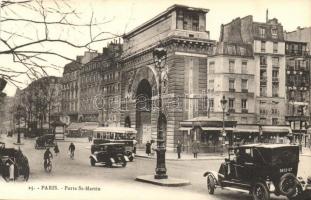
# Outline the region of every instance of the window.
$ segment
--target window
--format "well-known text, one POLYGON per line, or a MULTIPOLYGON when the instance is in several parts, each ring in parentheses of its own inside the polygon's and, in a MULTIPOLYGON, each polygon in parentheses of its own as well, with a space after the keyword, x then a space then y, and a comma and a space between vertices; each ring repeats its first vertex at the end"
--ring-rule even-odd
POLYGON ((279 85, 279 83, 277 82, 273 82, 272 87, 272 96, 274 97, 278 97, 279 85))
POLYGON ((267 65, 267 61, 266 56, 260 56, 260 65, 267 65))
POLYGON ((210 62, 209 65, 209 73, 215 73, 215 63, 214 62, 210 62))
POLYGON ((263 86, 261 86, 260 89, 260 96, 267 96, 267 87, 263 86))
POLYGON ((278 125, 278 118, 272 118, 272 125, 278 125))
POLYGON ((273 57, 272 60, 272 66, 275 67, 279 67, 279 58, 277 57, 273 57))
POLYGON ((209 84, 208 87, 209 91, 214 91, 214 80, 209 80, 209 84))
POLYGON ((276 28, 272 28, 271 30, 272 36, 272 38, 277 38, 277 29, 276 28))
POLYGON ((234 92, 235 90, 235 80, 233 79, 229 79, 229 91, 230 91, 234 92))
POLYGON ((188 30, 199 31, 199 15, 195 13, 187 12, 185 12, 183 16, 183 28, 184 30, 188 30))
POLYGON ((233 60, 229 60, 229 73, 234 73, 234 69, 235 61, 233 60))
POLYGON ((273 42, 273 53, 277 53, 278 51, 278 43, 277 42, 273 42))
POLYGON ((277 115, 279 113, 278 109, 272 108, 271 111, 272 115, 277 115))
POLYGON ((266 50, 266 42, 265 41, 261 41, 261 52, 265 52, 266 50))
POLYGON ((261 38, 264 38, 266 34, 265 35, 265 31, 266 33, 265 28, 261 27, 259 27, 259 34, 261 38))
POLYGON ((209 99, 209 106, 210 110, 213 110, 214 106, 214 99, 209 99))
POLYGON ((234 100, 236 99, 232 98, 229 98, 229 111, 233 109, 234 109, 234 100))
POLYGON ((246 79, 242 79, 241 84, 241 88, 243 93, 244 92, 248 90, 248 80, 246 79))
POLYGON ((246 124, 247 122, 247 117, 241 117, 241 119, 242 123, 246 124))
POLYGON ((273 70, 272 73, 272 77, 273 79, 277 79, 279 75, 279 70, 273 70))
POLYGON ((266 118, 260 118, 260 124, 265 124, 266 122, 266 118))
POLYGON ((242 65, 241 72, 243 74, 247 74, 247 61, 242 61, 242 65))
POLYGON ((241 108, 243 109, 247 109, 247 99, 241 99, 241 108))

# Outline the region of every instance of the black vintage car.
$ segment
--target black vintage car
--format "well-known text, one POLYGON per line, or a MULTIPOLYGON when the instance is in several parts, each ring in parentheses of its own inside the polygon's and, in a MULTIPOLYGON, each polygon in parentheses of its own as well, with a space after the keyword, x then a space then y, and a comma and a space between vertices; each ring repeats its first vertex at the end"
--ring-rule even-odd
POLYGON ((309 179, 306 183, 301 177, 297 177, 299 158, 299 147, 294 145, 272 144, 251 144, 233 148, 229 148, 229 158, 226 158, 224 163, 222 163, 218 172, 212 171, 208 171, 204 173, 204 177, 207 177, 207 184, 208 192, 212 195, 217 187, 236 191, 245 192, 252 194, 254 200, 270 200, 270 194, 273 193, 278 196, 281 195, 286 196, 290 199, 300 199, 299 197, 311 184, 309 179))
POLYGON ((28 181, 29 177, 30 171, 29 163, 27 157, 23 154, 21 150, 17 150, 13 148, 7 148, 5 147, 5 143, 0 142, 0 173, 3 178, 5 181, 9 181, 10 174, 9 170, 9 166, 13 164, 14 166, 14 179, 16 179, 21 176, 24 181, 28 181))
POLYGON ((91 166, 95 166, 96 163, 99 163, 104 164, 109 167, 113 167, 115 165, 120 165, 124 168, 129 160, 128 158, 125 154, 125 148, 123 143, 104 143, 98 145, 96 151, 94 151, 90 157, 90 162, 91 166))
POLYGON ((93 139, 93 144, 91 146, 91 151, 92 155, 93 153, 101 148, 101 144, 112 143, 120 143, 124 144, 125 152, 124 152, 125 154, 131 162, 133 161, 135 156, 133 152, 134 145, 133 144, 133 140, 122 140, 104 139, 93 139))
POLYGON ((37 138, 35 144, 35 149, 37 149, 49 147, 54 147, 55 145, 55 141, 54 143, 55 137, 55 135, 53 134, 47 134, 43 135, 37 138))

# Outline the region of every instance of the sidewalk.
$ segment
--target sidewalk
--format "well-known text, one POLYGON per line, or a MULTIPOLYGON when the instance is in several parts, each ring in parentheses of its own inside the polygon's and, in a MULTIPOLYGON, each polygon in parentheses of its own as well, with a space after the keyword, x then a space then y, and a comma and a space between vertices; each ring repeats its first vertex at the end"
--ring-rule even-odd
MULTIPOLYGON (((177 153, 175 152, 166 152, 165 157, 166 155, 166 160, 176 160, 180 161, 199 160, 223 160, 226 156, 228 154, 224 154, 222 157, 220 154, 216 153, 199 153, 197 158, 195 158, 194 159, 193 154, 185 153, 181 153, 181 159, 178 159, 177 157, 177 153)), ((139 157, 151 159, 156 159, 156 152, 153 156, 149 156, 146 154, 144 149, 137 149, 135 157, 139 157)))
POLYGON ((300 155, 304 156, 308 156, 311 157, 311 149, 309 148, 303 147, 302 150, 302 154, 300 155))

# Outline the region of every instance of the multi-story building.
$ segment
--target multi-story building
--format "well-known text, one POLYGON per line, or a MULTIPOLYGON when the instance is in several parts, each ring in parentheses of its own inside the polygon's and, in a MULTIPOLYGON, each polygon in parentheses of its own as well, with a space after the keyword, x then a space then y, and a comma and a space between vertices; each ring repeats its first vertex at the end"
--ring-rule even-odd
MULTIPOLYGON (((297 30, 289 32, 284 32, 284 36, 286 41, 306 42, 307 44, 306 50, 309 51, 311 48, 311 27, 306 27, 302 28, 298 26, 297 29, 297 30)), ((298 50, 297 48, 296 50, 298 50)))
POLYGON ((285 65, 285 43, 283 35, 283 28, 276 18, 268 20, 264 23, 254 22, 252 16, 247 16, 243 18, 238 18, 227 24, 222 26, 220 41, 231 42, 236 42, 250 44, 253 46, 254 63, 253 69, 255 70, 255 79, 256 87, 255 91, 256 99, 256 105, 257 121, 262 125, 280 125, 285 124, 285 65))
POLYGON ((310 59, 309 52, 305 49, 307 49, 307 42, 286 41, 286 47, 285 51, 286 55, 286 84, 287 106, 287 112, 286 121, 290 124, 293 131, 297 136, 301 136, 301 133, 306 133, 307 124, 309 124, 310 110, 310 59))
POLYGON ((252 45, 240 43, 232 43, 220 42, 214 49, 213 55, 208 58, 208 92, 210 116, 215 117, 222 118, 223 109, 220 102, 224 95, 227 100, 226 111, 224 111, 230 115, 226 118, 230 120, 237 121, 244 124, 252 124, 256 123, 255 106, 255 75, 253 53, 252 45))
POLYGON ((163 79, 164 84, 162 88, 163 102, 163 116, 161 116, 163 128, 165 134, 166 146, 168 150, 174 149, 175 143, 179 140, 183 142, 185 146, 189 145, 192 141, 201 138, 192 131, 183 134, 179 129, 179 122, 193 118, 207 113, 207 108, 201 108, 199 103, 201 95, 207 92, 207 55, 211 53, 212 48, 214 41, 210 40, 208 31, 206 31, 206 14, 210 10, 201 8, 196 8, 179 5, 173 5, 163 12, 129 32, 123 36, 122 72, 121 93, 122 99, 126 101, 126 105, 122 106, 121 121, 121 125, 124 125, 136 128, 138 132, 137 139, 139 143, 145 143, 148 141, 156 139, 158 119, 160 118, 157 107, 158 97, 158 86, 157 82, 159 74, 155 68, 153 57, 153 49, 160 46, 167 49, 167 56, 163 79), (174 106, 169 104, 174 102, 174 106))
POLYGON ((76 61, 71 62, 66 65, 65 65, 63 74, 62 83, 62 98, 61 102, 63 118, 66 118, 64 119, 68 124, 71 122, 77 122, 83 120, 81 113, 80 115, 81 104, 81 100, 80 93, 82 86, 81 88, 80 77, 80 73, 83 68, 83 66, 87 63, 92 59, 98 55, 96 52, 85 52, 83 56, 77 56, 76 61))
POLYGON ((122 79, 121 72, 121 66, 119 61, 121 56, 122 50, 122 44, 114 42, 108 45, 103 51, 101 66, 102 82, 101 81, 102 95, 102 99, 103 103, 101 111, 101 115, 102 123, 106 126, 120 126, 121 116, 121 77, 122 79))

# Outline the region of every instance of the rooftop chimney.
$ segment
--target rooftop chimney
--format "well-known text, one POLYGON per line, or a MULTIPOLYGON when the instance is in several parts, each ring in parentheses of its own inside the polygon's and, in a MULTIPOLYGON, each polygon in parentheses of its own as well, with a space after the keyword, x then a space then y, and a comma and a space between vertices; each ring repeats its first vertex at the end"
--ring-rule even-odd
POLYGON ((269 13, 267 8, 266 11, 266 22, 267 24, 269 19, 268 15, 269 13))

